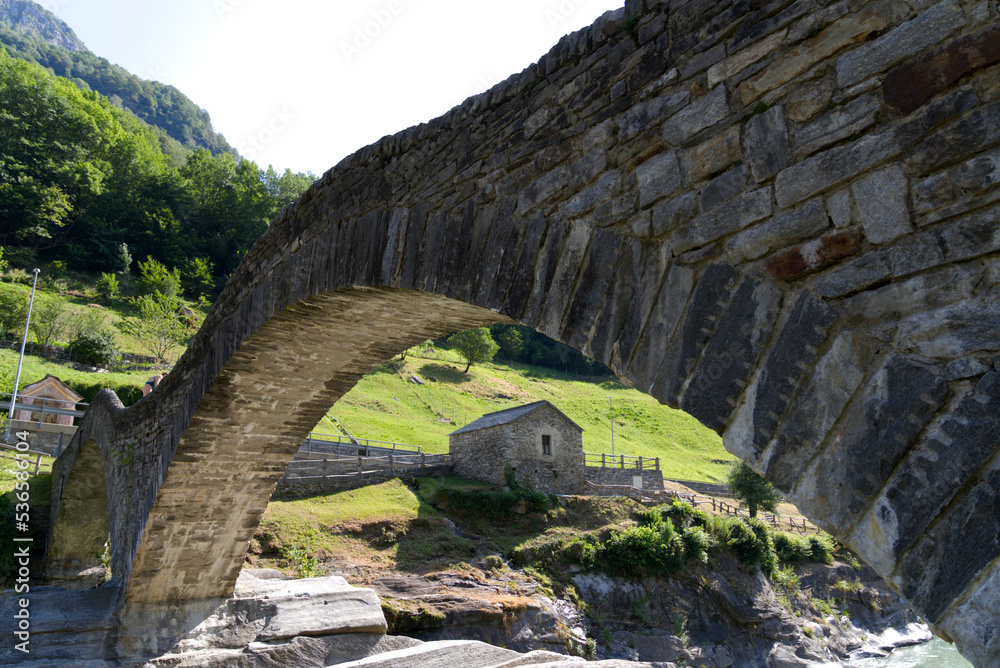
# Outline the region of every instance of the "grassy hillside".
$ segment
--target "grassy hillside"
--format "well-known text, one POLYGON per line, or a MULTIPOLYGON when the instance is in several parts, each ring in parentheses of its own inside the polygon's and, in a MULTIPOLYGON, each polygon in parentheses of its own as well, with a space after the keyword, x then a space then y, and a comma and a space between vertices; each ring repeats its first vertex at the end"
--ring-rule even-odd
MULTIPOLYGON (((549 400, 584 429, 583 440, 585 452, 611 453, 610 395, 614 405, 615 453, 659 458, 666 477, 711 481, 723 481, 731 457, 722 447, 721 438, 685 413, 659 404, 655 399, 610 377, 596 382, 540 367, 517 364, 510 366, 491 364, 473 366, 468 373, 461 373, 465 365, 453 351, 428 347, 388 362, 364 378, 330 410, 329 415, 340 421, 354 436, 421 445, 430 453, 448 452, 448 434, 484 414, 540 400, 549 400), (415 374, 428 383, 422 386, 408 381, 415 374)), ((324 419, 316 429, 322 432, 339 433, 333 423, 324 419)))

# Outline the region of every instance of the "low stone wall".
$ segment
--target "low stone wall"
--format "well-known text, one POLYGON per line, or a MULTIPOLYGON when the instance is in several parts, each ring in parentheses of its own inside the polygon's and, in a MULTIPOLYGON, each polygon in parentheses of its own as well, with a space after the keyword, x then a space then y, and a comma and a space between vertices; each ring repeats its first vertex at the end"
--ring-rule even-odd
POLYGON ((302 476, 284 477, 279 481, 271 498, 300 498, 334 493, 382 483, 392 479, 410 480, 420 477, 435 477, 453 474, 453 466, 448 464, 412 470, 404 473, 383 471, 367 472, 360 474, 347 475, 306 477, 302 476))
POLYGON ((650 489, 663 490, 662 472, 658 470, 638 470, 634 468, 584 467, 584 478, 590 482, 606 485, 624 485, 633 486, 633 476, 642 475, 642 489, 650 489))

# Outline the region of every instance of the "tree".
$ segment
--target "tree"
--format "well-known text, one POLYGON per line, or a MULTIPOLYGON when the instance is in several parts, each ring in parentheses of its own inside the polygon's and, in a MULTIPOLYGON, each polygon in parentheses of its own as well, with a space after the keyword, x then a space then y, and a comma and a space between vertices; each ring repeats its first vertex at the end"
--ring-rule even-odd
POLYGON ((726 483, 731 493, 739 499, 741 505, 746 507, 750 517, 756 517, 758 508, 770 512, 774 512, 778 503, 784 499, 783 495, 764 478, 742 461, 736 461, 730 468, 726 483))
POLYGON ((482 327, 454 333, 448 339, 448 343, 457 350, 468 363, 464 372, 467 372, 473 363, 490 361, 499 350, 499 346, 493 339, 487 328, 482 327))
POLYGON ((169 270, 161 263, 147 255, 147 262, 139 262, 140 276, 140 284, 147 295, 160 296, 171 302, 176 296, 179 290, 181 282, 179 269, 169 270))
POLYGON ((176 312, 177 307, 176 300, 165 298, 161 295, 144 295, 136 299, 134 303, 139 310, 139 316, 127 318, 116 324, 126 334, 135 337, 141 346, 159 360, 164 361, 168 352, 184 340, 187 329, 176 312))
POLYGON ((39 295, 36 299, 32 310, 30 326, 31 330, 35 335, 37 341, 46 349, 60 338, 65 329, 67 313, 65 303, 59 300, 39 295))

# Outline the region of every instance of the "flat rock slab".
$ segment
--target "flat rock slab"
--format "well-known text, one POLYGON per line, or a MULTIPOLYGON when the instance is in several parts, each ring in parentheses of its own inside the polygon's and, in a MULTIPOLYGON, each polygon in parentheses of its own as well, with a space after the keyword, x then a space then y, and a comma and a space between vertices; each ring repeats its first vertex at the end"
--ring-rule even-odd
POLYGON ((257 641, 274 641, 300 636, 319 636, 346 633, 386 633, 387 626, 379 599, 373 590, 351 586, 340 576, 291 580, 261 579, 251 573, 241 574, 236 591, 237 598, 253 599, 268 618, 257 637, 257 641))

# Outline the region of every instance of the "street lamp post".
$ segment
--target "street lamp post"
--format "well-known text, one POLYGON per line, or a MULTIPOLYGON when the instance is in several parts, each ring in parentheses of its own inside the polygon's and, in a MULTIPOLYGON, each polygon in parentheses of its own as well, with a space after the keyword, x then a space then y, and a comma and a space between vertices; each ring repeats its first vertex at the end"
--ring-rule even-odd
POLYGON ((5 439, 9 439, 11 425, 14 418, 14 413, 18 390, 18 387, 29 329, 34 297, 37 284, 37 280, 40 270, 36 267, 33 271, 34 277, 31 294, 30 295, 28 309, 17 368, 14 382, 14 386, 12 389, 7 428, 4 434, 5 439))
POLYGON ((609 404, 611 417, 611 441, 612 457, 614 458, 615 454, 614 439, 614 428, 613 405, 613 401, 611 396, 606 396, 609 400, 609 404))

